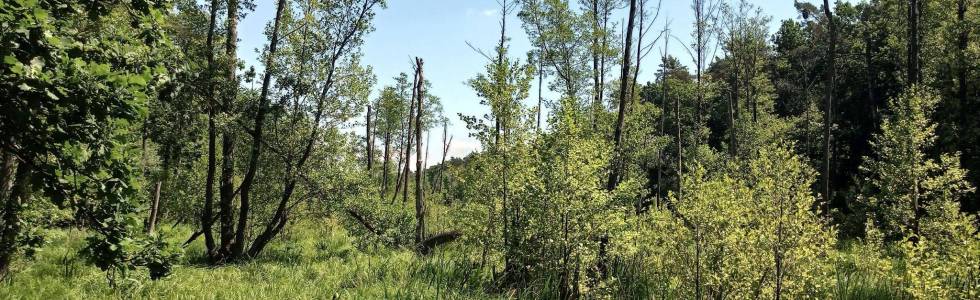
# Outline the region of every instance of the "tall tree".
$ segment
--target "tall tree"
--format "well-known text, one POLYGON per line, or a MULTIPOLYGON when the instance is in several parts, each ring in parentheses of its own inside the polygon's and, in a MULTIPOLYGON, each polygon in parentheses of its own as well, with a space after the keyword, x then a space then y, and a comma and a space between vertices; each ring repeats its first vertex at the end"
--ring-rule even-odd
POLYGON ((273 73, 276 72, 276 54, 279 38, 280 23, 285 9, 288 4, 287 0, 278 0, 277 7, 269 42, 269 47, 266 53, 265 71, 263 77, 256 114, 254 120, 254 125, 251 131, 253 137, 248 167, 240 186, 240 205, 234 244, 232 249, 231 258, 236 259, 243 255, 246 244, 245 236, 248 229, 248 224, 251 201, 250 197, 252 187, 258 167, 257 166, 263 145, 263 128, 269 103, 269 89, 273 73))
POLYGON ((919 25, 922 6, 920 0, 909 0, 908 5, 908 13, 907 60, 907 75, 908 79, 907 86, 911 86, 916 84, 921 83, 921 61, 920 57, 921 47, 920 39, 921 37, 919 25))
MULTIPOLYGON (((336 121, 343 122, 348 120, 356 114, 351 107, 360 107, 366 102, 367 92, 375 78, 366 70, 359 66, 357 58, 360 54, 356 46, 363 43, 365 35, 373 29, 370 23, 374 16, 374 6, 384 6, 384 0, 350 0, 343 3, 319 3, 313 2, 315 17, 310 17, 316 22, 300 26, 318 26, 320 30, 330 32, 332 37, 324 42, 325 47, 317 49, 317 57, 323 72, 320 90, 314 98, 315 108, 306 137, 299 140, 295 161, 286 160, 286 177, 273 214, 251 244, 244 256, 249 258, 257 256, 283 229, 290 220, 290 210, 296 206, 291 200, 301 179, 307 178, 305 173, 317 145, 321 138, 321 123, 325 117, 333 117, 336 121), (328 112, 328 102, 336 102, 338 98, 351 100, 328 112), (342 84, 346 89, 337 88, 342 84)), ((307 112, 303 110, 295 110, 296 115, 306 117, 307 112)), ((316 30, 310 30, 310 34, 315 34, 316 30)))
POLYGON ((216 169, 216 115, 218 112, 218 105, 215 99, 215 91, 218 86, 215 81, 215 62, 214 43, 219 5, 219 0, 211 0, 209 9, 210 13, 207 40, 207 49, 208 53, 207 64, 207 83, 208 87, 206 90, 207 95, 208 133, 208 146, 207 171, 205 185, 205 197, 200 221, 201 223, 201 231, 205 237, 205 241, 208 257, 212 257, 215 253, 215 243, 213 235, 212 226, 214 222, 213 212, 214 192, 214 184, 216 169))
POLYGON ((416 217, 415 240, 416 244, 421 244, 425 236, 425 205, 423 197, 423 191, 422 178, 423 174, 422 137, 422 123, 424 96, 424 85, 423 62, 422 58, 416 58, 416 71, 418 80, 416 85, 417 95, 415 137, 417 141, 416 146, 416 162, 415 185, 415 213, 416 217))
POLYGON ((627 93, 629 89, 631 61, 632 54, 631 50, 637 5, 636 0, 630 0, 630 4, 626 32, 625 43, 623 51, 623 62, 621 71, 617 122, 615 127, 614 140, 616 158, 614 158, 607 184, 607 190, 614 190, 619 181, 621 164, 622 156, 621 150, 622 146, 623 127, 624 125, 627 106, 627 93))
POLYGON ((824 197, 823 210, 825 214, 830 214, 830 202, 833 197, 831 187, 831 158, 833 113, 833 98, 835 86, 836 74, 836 58, 837 34, 836 21, 832 12, 829 0, 824 0, 823 8, 828 28, 829 40, 827 58, 827 66, 825 70, 825 76, 826 84, 824 110, 824 134, 822 180, 824 197))
MULTIPOLYGON (((234 155, 235 137, 233 131, 226 126, 222 132, 222 163, 219 193, 220 245, 213 260, 221 261, 231 257, 232 245, 235 237, 234 228, 234 203, 235 191, 233 179, 234 175, 234 155)), ((238 33, 237 29, 239 13, 239 0, 229 0, 227 6, 225 53, 226 60, 225 65, 226 87, 223 91, 223 99, 222 110, 226 118, 233 113, 233 107, 236 101, 238 93, 238 79, 236 75, 237 67, 237 49, 238 33)))

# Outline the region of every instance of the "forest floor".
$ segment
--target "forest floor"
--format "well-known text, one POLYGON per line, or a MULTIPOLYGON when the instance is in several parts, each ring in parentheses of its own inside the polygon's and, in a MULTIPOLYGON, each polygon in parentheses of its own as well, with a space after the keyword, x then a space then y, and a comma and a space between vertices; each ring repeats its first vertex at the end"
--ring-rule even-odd
MULTIPOLYGON (((489 275, 477 273, 479 268, 467 260, 457 259, 464 256, 462 246, 450 245, 427 257, 419 257, 409 249, 393 249, 377 246, 356 246, 357 241, 335 220, 329 219, 320 224, 298 224, 273 243, 262 256, 253 261, 211 268, 203 263, 203 243, 200 239, 186 248, 182 260, 167 278, 150 281, 143 270, 131 272, 128 280, 117 280, 118 287, 114 289, 108 284, 106 273, 83 261, 79 253, 85 242, 86 233, 76 230, 51 230, 46 235, 48 242, 29 260, 21 260, 15 266, 13 278, 0 284, 0 299, 103 299, 107 298, 194 299, 483 299, 507 297, 502 294, 486 294, 484 287, 489 275)), ((163 230, 177 243, 190 235, 191 227, 166 225, 163 230)))

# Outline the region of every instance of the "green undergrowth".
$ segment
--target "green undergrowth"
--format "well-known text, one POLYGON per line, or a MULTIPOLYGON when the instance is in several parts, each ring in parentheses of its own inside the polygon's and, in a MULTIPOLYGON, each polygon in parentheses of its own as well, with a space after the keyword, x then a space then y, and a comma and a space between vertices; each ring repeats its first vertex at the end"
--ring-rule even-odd
MULTIPOLYGON (((105 273, 83 261, 78 254, 84 243, 85 233, 77 230, 52 230, 47 233, 48 243, 31 259, 23 259, 16 264, 13 278, 0 284, 0 299, 92 299, 115 298, 190 299, 449 299, 487 299, 504 297, 484 292, 490 277, 459 252, 470 252, 458 245, 444 247, 429 257, 419 257, 408 249, 393 249, 355 240, 336 221, 328 220, 319 225, 309 222, 295 226, 268 248, 261 256, 253 261, 214 267, 202 263, 203 244, 200 240, 186 248, 184 256, 172 275, 160 280, 149 280, 145 274, 132 274, 115 288, 110 287, 105 273)), ((164 233, 176 243, 188 236, 191 228, 164 226, 164 233)))

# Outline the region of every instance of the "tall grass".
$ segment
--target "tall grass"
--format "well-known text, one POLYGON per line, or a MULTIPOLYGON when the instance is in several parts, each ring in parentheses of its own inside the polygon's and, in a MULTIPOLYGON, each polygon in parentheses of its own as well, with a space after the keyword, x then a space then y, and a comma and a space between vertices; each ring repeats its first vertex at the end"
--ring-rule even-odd
MULTIPOLYGON (((282 235, 258 258, 249 262, 213 267, 204 263, 202 241, 191 244, 171 276, 153 282, 143 274, 136 274, 113 289, 108 285, 105 273, 83 261, 77 254, 84 244, 85 232, 74 230, 51 230, 47 232, 48 242, 33 259, 21 259, 16 263, 14 275, 0 284, 0 299, 125 299, 140 298, 163 299, 425 299, 555 299, 558 295, 561 277, 557 274, 540 273, 534 278, 529 278, 524 289, 518 290, 497 286, 493 268, 481 268, 473 254, 481 250, 462 243, 452 243, 440 248, 430 256, 420 257, 408 249, 394 249, 353 237, 335 220, 325 220, 317 224, 309 222, 298 224, 282 235)), ((612 257, 609 278, 591 287, 590 295, 616 299, 674 299, 679 297, 663 270, 644 270, 643 257, 612 257)), ((836 282, 830 295, 836 299, 908 299, 899 283, 875 277, 846 261, 836 265, 836 282)), ((182 225, 164 230, 177 243, 192 230, 182 225)))

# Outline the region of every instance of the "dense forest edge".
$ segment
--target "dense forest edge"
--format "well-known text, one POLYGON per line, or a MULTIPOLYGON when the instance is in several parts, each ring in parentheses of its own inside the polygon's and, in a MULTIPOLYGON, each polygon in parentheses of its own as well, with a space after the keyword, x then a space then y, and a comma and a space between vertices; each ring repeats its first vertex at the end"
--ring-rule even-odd
POLYGON ((457 97, 435 94, 426 62, 445 58, 412 56, 399 76, 379 80, 362 52, 378 12, 388 8, 387 0, 275 0, 1 0, 0 17, 0 299, 98 298, 548 299, 980 299, 980 31, 980 0, 794 1, 797 17, 776 21, 748 0, 690 0, 691 24, 672 23, 659 0, 496 0, 499 36, 474 37, 495 43, 492 49, 470 48, 486 63, 479 74, 460 74, 487 113, 447 115, 443 106, 457 97), (255 9, 274 9, 255 68, 239 54, 240 21, 255 9), (463 125, 480 148, 464 157, 451 157, 453 124, 463 125), (528 38, 532 50, 522 54, 510 48, 516 33, 528 38), (677 27, 691 28, 691 36, 676 35, 677 27), (668 53, 680 43, 684 55, 668 53))

